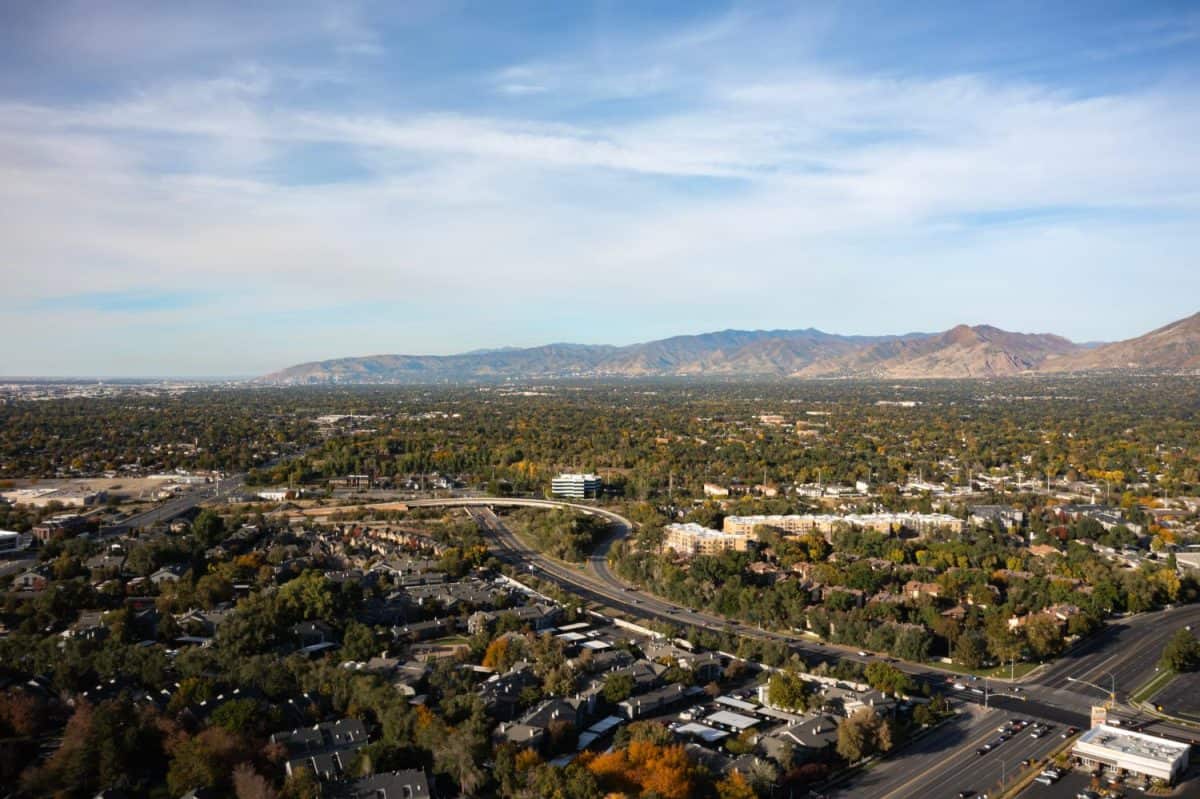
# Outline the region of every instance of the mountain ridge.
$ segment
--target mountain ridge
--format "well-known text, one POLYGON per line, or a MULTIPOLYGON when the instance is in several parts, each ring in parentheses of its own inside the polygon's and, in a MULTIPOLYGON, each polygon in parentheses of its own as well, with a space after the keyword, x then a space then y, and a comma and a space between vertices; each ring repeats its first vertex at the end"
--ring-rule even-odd
POLYGON ((817 329, 725 330, 675 336, 623 346, 558 343, 523 348, 497 347, 450 355, 380 354, 329 359, 298 364, 256 379, 259 383, 291 385, 458 382, 579 377, 664 377, 668 376, 763 377, 806 379, 848 377, 893 378, 991 378, 1025 374, 1142 369, 1200 370, 1200 312, 1132 339, 1115 342, 1078 344, 1056 334, 1011 332, 991 325, 959 325, 942 332, 876 336, 832 334, 817 329))

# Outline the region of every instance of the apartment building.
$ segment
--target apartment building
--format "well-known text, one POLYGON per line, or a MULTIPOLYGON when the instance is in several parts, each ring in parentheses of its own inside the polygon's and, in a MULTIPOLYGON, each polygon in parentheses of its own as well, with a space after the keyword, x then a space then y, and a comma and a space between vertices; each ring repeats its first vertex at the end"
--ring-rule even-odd
POLYGON ((695 523, 677 523, 664 526, 665 537, 663 546, 671 549, 678 554, 687 556, 716 554, 725 551, 746 551, 753 536, 714 530, 695 523))

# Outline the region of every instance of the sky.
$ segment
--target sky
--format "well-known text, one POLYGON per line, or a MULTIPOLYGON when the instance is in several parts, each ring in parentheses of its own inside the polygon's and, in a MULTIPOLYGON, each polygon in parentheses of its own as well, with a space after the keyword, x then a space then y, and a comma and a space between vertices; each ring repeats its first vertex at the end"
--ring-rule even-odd
POLYGON ((964 322, 1094 341, 1129 338, 1200 310, 1200 9, 1187 2, 678 2, 196 2, 62 2, 0 4, 0 375, 258 375, 304 361, 381 353, 437 354, 564 341, 621 344, 720 329, 807 328, 854 335, 936 331, 964 322))

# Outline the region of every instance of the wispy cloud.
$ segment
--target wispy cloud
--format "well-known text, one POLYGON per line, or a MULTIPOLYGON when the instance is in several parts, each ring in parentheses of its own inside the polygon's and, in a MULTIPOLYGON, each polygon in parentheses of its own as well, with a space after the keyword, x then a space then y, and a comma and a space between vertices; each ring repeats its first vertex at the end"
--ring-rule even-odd
MULTIPOLYGON (((558 319, 560 338, 620 341, 715 326, 817 326, 854 332, 886 332, 971 320, 1059 330, 1083 339, 1113 336, 1085 309, 1132 281, 1130 265, 1152 257, 1181 309, 1199 279, 1189 265, 1200 212, 1200 92, 1172 73, 1148 85, 1110 90, 976 72, 862 68, 822 56, 829 19, 788 21, 809 37, 791 59, 755 47, 774 38, 773 23, 741 11, 574 50, 545 44, 450 71, 411 75, 395 59, 402 49, 366 12, 336 10, 269 36, 321 37, 323 52, 369 57, 353 68, 335 59, 272 58, 271 42, 233 43, 229 60, 114 84, 104 91, 48 98, 9 91, 0 97, 0 230, 10 305, 64 318, 63 337, 90 321, 139 318, 182 340, 200 317, 221 320, 212 336, 261 337, 264 371, 290 351, 297 359, 354 352, 369 318, 375 349, 452 351, 481 345, 532 344, 558 319), (432 335, 430 308, 463 309, 452 337, 432 335), (1066 309, 1051 289, 1030 297, 1021 280, 1048 280, 1077 299, 1066 309), (319 342, 294 324, 306 315, 321 318, 319 342), (719 316, 695 317, 690 308, 719 309, 719 316), (396 312, 379 312, 381 296, 396 312)), ((104 35, 126 47, 177 23, 185 40, 238 17, 198 15, 104 35)), ((1148 306, 1127 323, 1130 334, 1167 311, 1148 306)), ((0 312, 0 336, 28 322, 0 312)), ((81 64, 98 55, 77 43, 81 64)))

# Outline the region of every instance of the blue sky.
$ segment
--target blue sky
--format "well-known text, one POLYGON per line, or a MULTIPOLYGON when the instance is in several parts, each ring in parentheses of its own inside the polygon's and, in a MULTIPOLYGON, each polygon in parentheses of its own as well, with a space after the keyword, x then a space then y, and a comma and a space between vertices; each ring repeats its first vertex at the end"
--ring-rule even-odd
POLYGON ((803 328, 865 334, 944 329, 964 321, 1094 341, 1130 337, 1200 309, 1200 11, 1194 3, 353 3, 81 2, 0 5, 0 254, 6 302, 0 306, 1 375, 253 375, 305 360, 382 352, 437 353, 558 341, 617 344, 724 328, 803 328))

